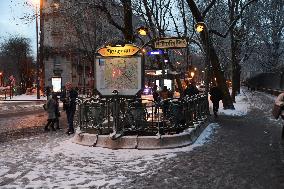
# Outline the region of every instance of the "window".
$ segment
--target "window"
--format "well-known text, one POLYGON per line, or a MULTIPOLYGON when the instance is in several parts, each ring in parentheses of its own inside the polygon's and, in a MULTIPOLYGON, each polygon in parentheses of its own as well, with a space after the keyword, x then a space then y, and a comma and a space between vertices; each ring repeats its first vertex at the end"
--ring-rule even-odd
POLYGON ((54 64, 54 67, 62 65, 61 64, 61 59, 60 61, 61 58, 57 56, 55 56, 53 60, 54 64))

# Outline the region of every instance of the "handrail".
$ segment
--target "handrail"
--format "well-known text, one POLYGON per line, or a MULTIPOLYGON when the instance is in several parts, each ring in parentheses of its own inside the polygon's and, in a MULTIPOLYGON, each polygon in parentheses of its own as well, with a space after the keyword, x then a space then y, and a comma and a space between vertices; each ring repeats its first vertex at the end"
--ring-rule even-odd
POLYGON ((209 112, 208 99, 207 95, 203 94, 200 94, 189 97, 187 96, 183 98, 171 98, 158 102, 154 102, 153 100, 140 98, 132 99, 119 97, 102 99, 98 98, 78 98, 77 102, 78 106, 78 112, 75 120, 77 126, 79 126, 82 131, 95 133, 112 135, 115 140, 117 136, 128 135, 158 135, 179 133, 188 128, 193 127, 196 122, 204 121, 207 117, 209 112))

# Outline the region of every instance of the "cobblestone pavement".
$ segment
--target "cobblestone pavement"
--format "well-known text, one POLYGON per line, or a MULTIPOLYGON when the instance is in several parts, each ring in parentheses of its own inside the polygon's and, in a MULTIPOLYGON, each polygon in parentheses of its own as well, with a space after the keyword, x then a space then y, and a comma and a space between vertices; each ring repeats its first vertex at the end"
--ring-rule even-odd
POLYGON ((223 188, 250 189, 279 189, 284 188, 284 166, 283 145, 280 140, 281 130, 281 120, 276 121, 271 118, 271 108, 273 99, 269 96, 256 92, 252 94, 246 91, 247 99, 252 106, 247 116, 236 117, 221 115, 215 120, 218 126, 210 141, 194 149, 190 146, 185 148, 156 151, 121 150, 110 150, 98 148, 83 147, 70 142, 70 136, 66 136, 61 132, 52 132, 31 138, 16 140, 0 144, 0 188, 179 188, 218 189, 223 188))

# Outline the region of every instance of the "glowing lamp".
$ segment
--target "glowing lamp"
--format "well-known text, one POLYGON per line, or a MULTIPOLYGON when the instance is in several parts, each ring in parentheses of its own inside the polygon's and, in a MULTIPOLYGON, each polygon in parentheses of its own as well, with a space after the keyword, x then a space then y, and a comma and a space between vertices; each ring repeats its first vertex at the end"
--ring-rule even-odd
POLYGON ((195 27, 197 32, 199 33, 203 31, 204 31, 205 27, 205 23, 203 22, 200 22, 196 23, 195 27))
POLYGON ((141 36, 146 36, 148 33, 148 28, 147 28, 143 26, 139 27, 137 30, 138 34, 143 35, 141 36))

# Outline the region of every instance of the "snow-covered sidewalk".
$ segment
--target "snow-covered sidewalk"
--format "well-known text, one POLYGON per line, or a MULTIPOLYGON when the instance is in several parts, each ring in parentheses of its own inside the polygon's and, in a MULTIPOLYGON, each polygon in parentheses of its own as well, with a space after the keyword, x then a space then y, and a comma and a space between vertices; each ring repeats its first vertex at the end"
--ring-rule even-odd
POLYGON ((70 137, 62 136, 58 133, 40 136, 33 138, 22 139, 7 143, 1 144, 0 163, 0 186, 4 186, 7 188, 51 188, 55 187, 64 188, 79 187, 77 188, 99 187, 109 187, 117 184, 128 183, 132 181, 133 175, 140 176, 149 176, 158 170, 152 169, 153 166, 158 167, 163 162, 170 158, 174 158, 178 152, 188 152, 199 146, 207 142, 218 127, 218 124, 210 124, 204 131, 193 145, 187 147, 174 149, 162 150, 113 150, 96 147, 96 148, 82 146, 72 143, 70 137))
MULTIPOLYGON (((219 125, 216 123, 211 123, 202 133, 193 145, 181 148, 157 150, 113 150, 96 147, 87 147, 72 143, 71 138, 65 135, 61 132, 44 134, 36 137, 22 139, 0 144, 0 186, 7 188, 69 188, 76 187, 80 188, 99 187, 109 188, 110 187, 118 187, 122 188, 133 181, 137 177, 148 177, 160 171, 159 165, 171 158, 175 157, 180 153, 189 152, 201 146, 210 141, 213 135, 218 129, 219 125)), ((223 110, 220 107, 220 114, 235 115, 245 115, 249 109, 249 104, 244 93, 237 97, 237 102, 235 105, 236 110, 223 110)))

